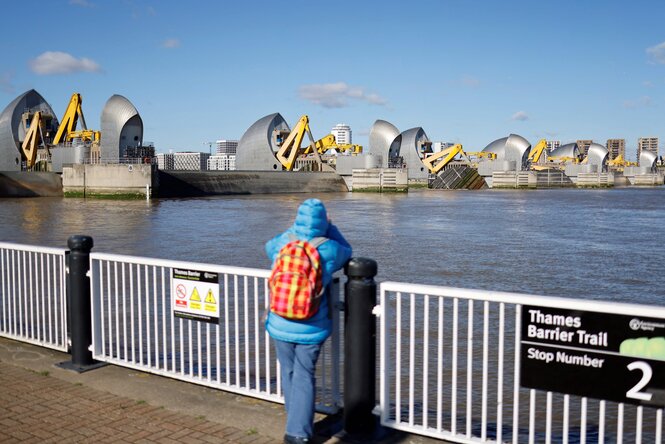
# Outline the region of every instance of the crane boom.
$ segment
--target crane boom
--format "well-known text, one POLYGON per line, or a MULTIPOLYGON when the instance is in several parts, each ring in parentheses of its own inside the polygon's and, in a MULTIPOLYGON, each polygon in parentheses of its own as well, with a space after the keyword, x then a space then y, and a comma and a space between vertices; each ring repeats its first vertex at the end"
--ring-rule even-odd
POLYGON ((42 132, 41 123, 42 113, 38 110, 33 116, 24 140, 21 147, 22 151, 27 163, 27 167, 30 168, 34 166, 37 154, 37 149, 42 141, 44 140, 42 132))
POLYGON ((60 125, 53 140, 53 144, 56 145, 65 141, 67 135, 75 131, 77 126, 78 120, 80 118, 84 130, 87 130, 84 119, 81 105, 82 99, 80 93, 74 93, 71 98, 69 103, 61 120, 60 125))
POLYGON ((546 149, 547 143, 546 139, 541 139, 530 151, 528 156, 528 160, 533 164, 538 163, 541 158, 543 153, 546 149))
POLYGON ((459 154, 466 158, 466 156, 460 143, 431 155, 424 158, 422 161, 427 167, 431 174, 435 174, 439 172, 459 154))

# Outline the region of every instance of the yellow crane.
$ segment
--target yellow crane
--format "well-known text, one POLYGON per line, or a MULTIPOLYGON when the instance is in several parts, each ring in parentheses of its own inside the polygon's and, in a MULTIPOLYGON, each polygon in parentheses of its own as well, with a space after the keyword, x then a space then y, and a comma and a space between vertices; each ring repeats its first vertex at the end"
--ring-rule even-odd
POLYGON ((277 135, 277 144, 280 148, 276 154, 277 159, 288 172, 292 170, 299 155, 304 155, 313 154, 318 164, 321 165, 322 161, 320 155, 331 149, 335 149, 339 151, 350 151, 354 154, 362 153, 362 146, 351 144, 337 144, 334 134, 329 134, 322 138, 315 141, 311 133, 308 115, 303 115, 294 127, 292 131, 288 133, 279 131, 277 135), (305 135, 308 136, 310 143, 303 147, 302 145, 305 135))
POLYGON ((39 148, 43 141, 46 146, 43 131, 42 112, 38 111, 34 113, 26 133, 25 138, 21 146, 22 152, 26 160, 28 168, 32 168, 35 164, 38 146, 39 148))
POLYGON ((541 139, 530 151, 528 157, 528 161, 530 161, 532 165, 538 163, 541 158, 547 147, 547 143, 546 139, 541 139))
POLYGON ((72 96, 61 121, 59 127, 53 140, 53 145, 57 145, 64 142, 70 142, 76 138, 80 138, 86 143, 91 143, 94 147, 98 146, 101 138, 101 131, 88 130, 82 110, 82 99, 80 93, 74 93, 72 96), (79 118, 81 122, 82 130, 76 130, 79 118))
POLYGON ((461 144, 457 144, 453 146, 427 156, 421 160, 432 174, 437 174, 458 155, 460 155, 468 161, 467 155, 464 152, 461 144))

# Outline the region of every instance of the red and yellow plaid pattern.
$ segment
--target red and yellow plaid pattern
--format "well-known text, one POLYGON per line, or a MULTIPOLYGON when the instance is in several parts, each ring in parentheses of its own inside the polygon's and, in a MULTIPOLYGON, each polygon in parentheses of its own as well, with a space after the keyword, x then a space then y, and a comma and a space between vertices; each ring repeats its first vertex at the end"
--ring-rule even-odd
POLYGON ((311 318, 318 310, 322 294, 322 280, 320 256, 316 248, 306 241, 296 240, 288 243, 280 251, 275 262, 269 281, 270 297, 270 310, 274 313, 285 318, 295 320, 301 320, 311 318))

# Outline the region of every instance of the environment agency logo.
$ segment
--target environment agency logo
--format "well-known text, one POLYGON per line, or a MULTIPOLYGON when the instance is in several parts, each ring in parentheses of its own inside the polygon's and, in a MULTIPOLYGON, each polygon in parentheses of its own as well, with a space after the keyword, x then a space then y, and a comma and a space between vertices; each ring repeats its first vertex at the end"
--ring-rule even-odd
POLYGON ((635 318, 629 322, 629 327, 633 330, 637 331, 638 330, 653 331, 657 328, 665 328, 665 324, 661 323, 657 323, 645 321, 635 318))

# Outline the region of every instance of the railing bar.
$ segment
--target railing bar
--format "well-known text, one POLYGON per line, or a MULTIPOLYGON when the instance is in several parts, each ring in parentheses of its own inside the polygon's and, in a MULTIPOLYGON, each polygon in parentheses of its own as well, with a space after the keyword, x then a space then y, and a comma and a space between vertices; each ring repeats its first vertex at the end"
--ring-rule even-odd
POLYGON ((206 323, 206 351, 207 373, 207 379, 210 383, 212 376, 212 369, 210 339, 211 334, 210 329, 210 323, 206 323))
POLYGON ((502 442, 503 420, 503 388, 504 366, 504 344, 505 322, 505 303, 501 302, 499 306, 499 328, 498 351, 497 387, 497 403, 496 440, 500 443, 502 442))
POLYGON ((133 264, 128 264, 129 272, 130 294, 130 324, 131 344, 130 342, 131 350, 131 362, 134 363, 136 362, 136 353, 135 330, 135 323, 134 292, 134 279, 133 277, 134 273, 134 269, 133 264))
POLYGON ((467 345, 467 359, 466 402, 466 436, 471 437, 472 417, 472 389, 473 355, 473 331, 474 315, 473 310, 474 304, 473 300, 468 300, 467 345))
POLYGON ((587 398, 582 396, 581 403, 581 408, 580 431, 580 444, 586 444, 586 440, 587 418, 587 398))
MULTIPOLYGON (((107 334, 108 340, 108 356, 112 358, 113 350, 113 332, 112 328, 113 324, 113 316, 111 308, 111 284, 110 261, 106 261, 106 298, 107 306, 108 328, 107 334)), ((105 294, 101 291, 102 299, 100 302, 100 307, 103 307, 103 295, 105 294)), ((102 322, 102 326, 103 336, 105 328, 103 320, 102 322)), ((103 269, 100 269, 100 274, 103 274, 103 269)), ((100 317, 104 318, 103 313, 100 317)), ((104 353, 105 357, 107 355, 104 353)))
POLYGON ((642 442, 642 431, 643 423, 642 425, 643 417, 643 407, 641 406, 637 406, 636 411, 637 416, 636 421, 636 439, 635 444, 641 444, 642 442))
POLYGON ((415 381, 415 295, 411 292, 409 300, 409 376, 409 413, 408 422, 411 427, 414 423, 414 403, 415 381))
POLYGON ((34 339, 35 337, 34 309, 34 293, 33 289, 34 285, 33 278, 33 252, 28 252, 28 281, 27 283, 29 291, 28 292, 29 304, 30 320, 28 337, 34 339))
POLYGON ((116 358, 120 359, 120 315, 119 310, 118 271, 118 263, 114 261, 114 280, 115 296, 114 294, 115 302, 115 327, 116 335, 115 333, 116 353, 116 358))
MULTIPOLYGON (((202 343, 201 322, 196 322, 197 330, 197 354, 196 359, 198 370, 198 378, 201 379, 202 377, 203 366, 202 357, 202 343)), ((190 361, 194 361, 193 356, 190 361)))
POLYGON ((622 444, 623 442, 623 433, 624 411, 624 406, 623 402, 618 404, 617 423, 617 444, 622 444))
MULTIPOLYGON (((121 263, 121 274, 122 290, 123 298, 122 296, 123 330, 123 353, 125 362, 129 362, 128 356, 127 325, 127 320, 126 299, 127 301, 126 292, 126 274, 125 272, 126 268, 124 263, 121 263)), ((131 301, 131 295, 130 298, 131 301)))
POLYGON ((153 304, 153 308, 154 342, 154 365, 156 368, 160 368, 160 361, 159 356, 160 346, 159 323, 160 319, 159 315, 158 306, 157 289, 158 291, 157 282, 157 266, 153 265, 152 268, 153 285, 152 286, 153 304))
POLYGON ((426 430, 428 426, 428 380, 429 346, 429 321, 430 299, 429 295, 425 295, 423 329, 423 363, 422 402, 423 405, 422 410, 423 421, 422 425, 426 430))
POLYGON ((149 265, 144 265, 143 268, 144 272, 145 298, 145 328, 146 332, 147 354, 147 366, 150 367, 152 366, 152 355, 151 320, 150 301, 149 278, 149 265))
POLYGON ((453 337, 452 360, 452 379, 451 386, 452 384, 451 401, 451 432, 453 435, 457 433, 457 385, 458 337, 458 314, 459 302, 458 298, 453 298, 453 337))
POLYGON ((185 348, 184 333, 183 318, 178 318, 179 334, 179 338, 180 340, 178 346, 179 353, 180 359, 180 372, 182 375, 186 375, 185 362, 184 357, 185 359, 185 348))
POLYGON ((246 388, 250 389, 250 343, 249 320, 249 306, 248 283, 248 279, 246 275, 243 278, 244 311, 243 316, 244 319, 245 337, 244 347, 245 351, 245 384, 246 388))
POLYGON ((137 291, 138 313, 138 322, 139 344, 139 363, 143 366, 143 303, 142 288, 140 280, 141 278, 141 265, 137 264, 137 291))
POLYGON ((513 443, 517 444, 519 436, 519 399, 520 365, 520 341, 521 319, 521 305, 515 305, 515 341, 514 364, 514 376, 513 399, 513 443))
POLYGON ((188 375, 194 377, 193 363, 194 365, 193 350, 193 342, 192 325, 193 321, 188 319, 186 322, 187 326, 188 333, 187 337, 188 351, 188 360, 189 364, 188 375))
POLYGON ((552 392, 548 391, 546 395, 546 433, 545 440, 546 444, 550 444, 552 437, 552 392))
POLYGON ((226 365, 225 369, 226 379, 226 383, 230 385, 230 359, 229 320, 229 304, 228 297, 229 299, 228 282, 228 274, 224 274, 224 280, 225 284, 224 289, 225 316, 225 355, 226 365))
POLYGON ((12 263, 11 267, 12 271, 11 279, 12 283, 11 286, 12 290, 13 314, 13 325, 12 334, 16 335, 18 333, 19 325, 18 320, 20 316, 19 309, 19 303, 17 293, 17 281, 19 272, 18 268, 17 259, 19 252, 16 251, 12 251, 12 263))
POLYGON ((239 332, 239 324, 238 281, 238 276, 234 274, 234 338, 235 374, 235 385, 240 388, 240 355, 239 332))
POLYGON ((437 424, 436 428, 438 432, 442 430, 443 400, 443 350, 444 310, 444 298, 440 297, 438 299, 438 324, 437 365, 437 424))
MULTIPOLYGON (((272 386, 270 383, 270 339, 268 335, 268 331, 264 328, 263 335, 263 341, 265 353, 266 375, 266 393, 272 393, 272 386)), ((270 308, 270 303, 268 287, 268 282, 265 278, 263 281, 263 306, 266 311, 266 319, 271 314, 267 312, 269 312, 270 308)))
POLYGON ((604 444, 605 424, 605 417, 606 405, 606 401, 601 400, 599 404, 599 415, 598 438, 599 436, 598 443, 600 444, 604 444))
POLYGON ((21 316, 21 336, 28 337, 28 308, 27 282, 26 275, 27 277, 26 251, 22 251, 22 264, 23 272, 21 276, 22 282, 22 293, 21 316))
MULTIPOLYGON (((181 354, 182 348, 176 348, 176 319, 175 315, 171 306, 172 302, 171 299, 175 298, 174 290, 172 287, 172 278, 173 274, 171 269, 169 267, 169 290, 170 294, 169 307, 169 313, 171 332, 170 330, 171 344, 171 356, 172 370, 174 373, 177 372, 178 357, 183 355, 181 354)), ((181 338, 182 331, 181 324, 178 329, 180 337, 181 338)))
POLYGON ((168 369, 167 336, 167 318, 166 309, 167 303, 169 306, 169 313, 171 312, 170 301, 167 301, 166 292, 166 288, 165 267, 160 267, 161 273, 161 285, 162 293, 161 291, 162 311, 162 367, 166 372, 168 369))
POLYGON ((257 392, 260 392, 260 355, 259 357, 260 349, 260 336, 259 332, 263 329, 259 322, 259 304, 260 306, 258 287, 258 277, 254 277, 253 283, 254 293, 254 323, 256 327, 254 330, 254 347, 255 357, 254 361, 255 369, 255 388, 257 392))
POLYGON ((397 423, 401 423, 401 345, 402 340, 401 327, 402 322, 401 317, 401 292, 397 292, 396 297, 396 337, 395 381, 395 419, 397 423))
POLYGON ((67 295, 67 284, 65 276, 65 255, 59 256, 60 269, 61 273, 58 273, 58 278, 60 281, 60 293, 59 304, 61 312, 60 320, 61 319, 60 329, 58 333, 61 340, 61 345, 66 348, 67 344, 67 321, 68 313, 67 306, 68 308, 67 295))
POLYGON ((536 393, 534 389, 530 389, 529 392, 530 401, 529 406, 529 444, 534 444, 535 440, 535 421, 536 399, 536 393))
MULTIPOLYGON (((103 312, 104 302, 104 289, 105 285, 104 266, 105 262, 107 267, 109 266, 108 261, 100 261, 99 270, 99 296, 100 294, 99 307, 100 312, 99 314, 100 324, 102 352, 102 356, 107 357, 106 348, 106 317, 103 312)), ((108 312, 110 310, 110 301, 107 301, 108 312)))
POLYGON ((655 435, 656 439, 656 443, 662 443, 662 432, 663 414, 663 410, 662 408, 657 410, 656 415, 656 430, 655 435))
POLYGON ((0 292, 2 296, 2 326, 1 330, 3 333, 7 333, 7 319, 8 321, 7 310, 8 303, 7 301, 9 292, 6 289, 6 274, 10 268, 7 266, 5 266, 5 249, 0 248, 0 292))
POLYGON ((388 331, 386 327, 388 321, 387 312, 388 314, 386 290, 380 286, 380 305, 379 328, 380 338, 379 336, 380 364, 379 378, 380 388, 380 420, 381 424, 385 424, 389 417, 390 395, 388 370, 389 372, 388 339, 388 331))
POLYGON ((489 343, 489 302, 485 301, 483 305, 483 359, 482 370, 483 374, 482 379, 482 389, 481 412, 481 440, 487 440, 487 413, 488 391, 488 387, 489 343))
POLYGON ((568 394, 564 395, 563 420, 563 444, 567 444, 569 439, 569 417, 570 409, 569 411, 570 403, 570 398, 568 394))
POLYGON ((40 319, 41 324, 39 327, 39 340, 45 341, 46 337, 45 333, 46 329, 45 314, 45 305, 46 301, 44 287, 45 280, 44 271, 44 261, 45 253, 40 253, 39 256, 40 261, 39 262, 40 277, 39 278, 40 287, 39 292, 40 295, 38 303, 38 319, 40 319))

